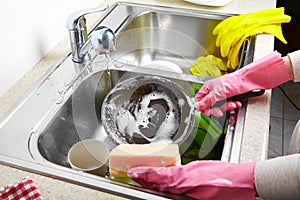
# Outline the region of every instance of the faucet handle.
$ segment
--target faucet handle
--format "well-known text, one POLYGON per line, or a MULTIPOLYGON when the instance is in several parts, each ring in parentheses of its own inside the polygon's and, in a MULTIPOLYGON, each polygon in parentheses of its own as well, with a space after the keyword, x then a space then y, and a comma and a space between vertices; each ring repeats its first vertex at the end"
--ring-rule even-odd
POLYGON ((99 7, 85 9, 73 12, 67 19, 66 25, 69 30, 77 30, 79 22, 84 15, 85 15, 96 12, 100 12, 105 11, 108 7, 108 5, 100 5, 102 6, 97 6, 99 7))
POLYGON ((67 22, 66 25, 68 29, 69 33, 70 42, 72 53, 72 60, 75 62, 81 63, 84 61, 84 57, 86 53, 82 50, 81 50, 88 39, 87 35, 86 20, 84 16, 84 15, 96 12, 100 12, 106 10, 108 7, 108 5, 104 5, 97 7, 93 8, 80 10, 73 13, 67 18, 67 22))

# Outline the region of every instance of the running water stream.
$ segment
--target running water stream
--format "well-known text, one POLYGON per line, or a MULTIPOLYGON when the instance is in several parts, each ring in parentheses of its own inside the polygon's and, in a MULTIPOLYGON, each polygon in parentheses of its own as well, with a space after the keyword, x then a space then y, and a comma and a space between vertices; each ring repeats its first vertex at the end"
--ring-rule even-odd
POLYGON ((109 63, 111 59, 109 54, 105 54, 105 59, 106 71, 108 79, 109 79, 108 82, 109 86, 108 84, 109 87, 107 88, 112 89, 113 86, 112 81, 110 67, 109 63))

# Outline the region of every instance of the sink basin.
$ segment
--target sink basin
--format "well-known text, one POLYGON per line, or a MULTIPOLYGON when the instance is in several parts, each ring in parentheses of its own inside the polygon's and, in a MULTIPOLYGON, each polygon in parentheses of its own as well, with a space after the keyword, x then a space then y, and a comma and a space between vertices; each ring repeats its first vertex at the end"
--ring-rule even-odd
MULTIPOLYGON (((230 15, 164 7, 125 3, 117 3, 106 12, 96 26, 105 26, 110 28, 115 32, 117 39, 117 50, 109 55, 109 59, 104 55, 99 55, 86 63, 80 64, 73 62, 71 56, 67 57, 49 71, 23 100, 1 121, 0 128, 0 162, 4 164, 44 175, 53 177, 95 189, 134 199, 189 199, 184 196, 157 192, 113 180, 108 176, 98 176, 71 169, 67 159, 68 150, 78 141, 92 138, 104 141, 111 150, 116 144, 109 138, 101 121, 101 106, 104 99, 111 89, 120 82, 136 76, 147 75, 162 77, 174 82, 184 89, 189 97, 193 97, 195 90, 193 86, 202 84, 209 78, 190 75, 189 68, 198 56, 212 54, 218 56, 218 50, 215 46, 215 38, 212 34, 213 28, 222 20, 230 15)), ((211 158, 232 162, 238 162, 239 158, 243 129, 243 124, 246 105, 246 100, 245 105, 240 109, 227 115, 220 119, 211 119, 222 129, 223 133, 220 139, 211 149, 213 153, 211 158)), ((245 41, 241 56, 240 67, 252 61, 254 50, 254 38, 245 41)), ((192 142, 198 126, 196 122, 190 132, 192 139, 183 145, 180 153, 184 153, 192 142)), ((203 159, 207 158, 204 154, 203 159)))

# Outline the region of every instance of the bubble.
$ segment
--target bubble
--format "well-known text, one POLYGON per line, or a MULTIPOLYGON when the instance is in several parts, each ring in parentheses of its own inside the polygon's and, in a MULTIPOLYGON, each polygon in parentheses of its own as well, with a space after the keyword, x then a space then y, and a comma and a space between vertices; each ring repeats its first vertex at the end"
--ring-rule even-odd
POLYGON ((183 99, 179 99, 178 102, 179 107, 181 108, 185 105, 185 101, 183 99))

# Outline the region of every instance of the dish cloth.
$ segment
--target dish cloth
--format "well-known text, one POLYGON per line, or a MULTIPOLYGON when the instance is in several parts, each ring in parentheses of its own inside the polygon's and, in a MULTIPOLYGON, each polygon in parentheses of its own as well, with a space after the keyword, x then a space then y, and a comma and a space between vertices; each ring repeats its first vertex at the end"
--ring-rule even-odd
POLYGON ((4 187, 0 188, 0 199, 3 200, 43 200, 43 198, 40 193, 36 185, 31 178, 27 177, 25 178, 24 178, 20 181, 13 184, 8 185, 4 187))

